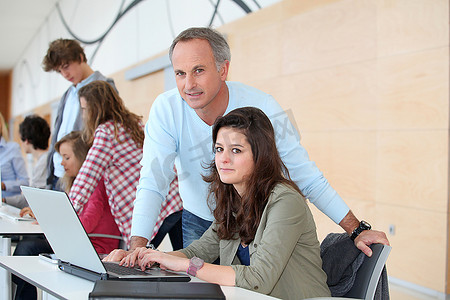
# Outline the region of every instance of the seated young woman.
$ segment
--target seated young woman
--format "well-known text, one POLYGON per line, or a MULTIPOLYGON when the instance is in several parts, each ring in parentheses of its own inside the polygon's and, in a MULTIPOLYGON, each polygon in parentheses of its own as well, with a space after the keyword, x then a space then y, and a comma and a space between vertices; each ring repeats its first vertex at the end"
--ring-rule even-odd
MULTIPOLYGON (((83 226, 88 234, 93 233, 113 235, 120 236, 120 232, 111 213, 105 188, 104 181, 100 180, 94 191, 90 197, 85 209, 82 213, 78 214, 83 226)), ((65 175, 60 179, 66 192, 69 191, 89 150, 89 146, 82 140, 80 132, 71 132, 55 144, 55 150, 62 155, 62 160, 61 164, 65 170, 65 175)), ((53 253, 53 250, 45 237, 39 236, 36 237, 32 236, 23 239, 18 243, 14 252, 14 256, 33 256, 42 253, 53 253)), ((17 286, 16 295, 15 299, 37 299, 37 292, 36 287, 13 274, 12 280, 17 286)), ((106 254, 117 248, 119 244, 119 239, 100 237, 89 237, 98 254, 106 254)), ((34 216, 31 208, 27 206, 22 209, 20 214, 34 216)))
MULTIPOLYGON (((96 188, 89 198, 85 208, 79 215, 80 220, 84 228, 88 234, 101 234, 119 237, 121 236, 119 229, 112 215, 105 187, 104 180, 100 180, 96 188)), ((61 163, 65 170, 65 174, 62 180, 62 185, 68 194, 78 173, 84 161, 89 150, 89 145, 83 141, 80 132, 74 131, 65 136, 55 144, 55 149, 62 157, 61 163)), ((98 254, 108 254, 119 246, 119 239, 107 237, 89 237, 98 254)))
POLYGON ((290 180, 289 174, 278 153, 275 142, 274 131, 270 121, 261 110, 251 107, 237 109, 218 119, 213 126, 213 145, 216 159, 209 165, 209 174, 203 179, 210 183, 209 205, 214 208, 215 221, 201 238, 182 250, 166 253, 144 248, 137 248, 131 256, 122 260, 121 264, 127 266, 138 264, 143 269, 159 262, 161 268, 176 271, 184 271, 205 281, 224 285, 241 287, 258 292, 285 299, 300 299, 312 297, 330 296, 320 256, 320 247, 313 217, 305 200, 295 183, 290 180), (220 265, 212 264, 220 256, 220 265))

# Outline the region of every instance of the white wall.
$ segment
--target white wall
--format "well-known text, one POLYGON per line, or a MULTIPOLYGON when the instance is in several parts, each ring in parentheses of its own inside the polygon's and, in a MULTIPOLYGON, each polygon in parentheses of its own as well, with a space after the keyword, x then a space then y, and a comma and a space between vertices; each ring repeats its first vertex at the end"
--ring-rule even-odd
MULTIPOLYGON (((111 74, 127 67, 138 63, 167 49, 175 36, 184 29, 194 26, 208 26, 213 14, 216 1, 210 0, 145 0, 141 1, 121 0, 62 0, 58 2, 62 15, 72 32, 80 39, 84 41, 92 41, 103 35, 111 26, 119 12, 123 12, 129 6, 137 2, 115 25, 102 42, 88 45, 83 43, 88 61, 94 70, 98 70, 107 75, 111 74)), ((37 33, 24 52, 19 63, 14 67, 12 83, 12 115, 17 116, 60 97, 69 85, 59 74, 52 72, 46 73, 42 70, 41 63, 50 42, 58 38, 74 38, 64 26, 56 6, 37 33)), ((219 5, 218 12, 212 24, 214 28, 247 15, 233 0, 222 0, 219 5)), ((242 0, 253 12, 259 9, 257 5, 265 7, 281 0, 242 0)))

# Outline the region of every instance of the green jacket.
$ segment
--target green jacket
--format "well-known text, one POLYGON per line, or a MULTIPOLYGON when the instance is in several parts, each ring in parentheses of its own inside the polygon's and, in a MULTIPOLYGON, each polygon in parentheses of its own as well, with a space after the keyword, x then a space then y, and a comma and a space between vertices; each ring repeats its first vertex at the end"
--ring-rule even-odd
POLYGON ((250 266, 241 265, 236 255, 240 240, 237 234, 233 240, 220 240, 214 230, 216 223, 214 222, 201 238, 183 250, 179 250, 189 258, 196 256, 201 258, 208 262, 212 262, 220 256, 220 264, 230 266, 234 269, 236 276, 235 285, 243 288, 284 299, 298 299, 331 296, 326 283, 327 276, 322 269, 322 262, 320 256, 320 245, 317 238, 316 229, 313 217, 305 200, 298 192, 283 184, 279 184, 274 188, 262 215, 261 220, 254 239, 249 245, 250 261, 250 266))

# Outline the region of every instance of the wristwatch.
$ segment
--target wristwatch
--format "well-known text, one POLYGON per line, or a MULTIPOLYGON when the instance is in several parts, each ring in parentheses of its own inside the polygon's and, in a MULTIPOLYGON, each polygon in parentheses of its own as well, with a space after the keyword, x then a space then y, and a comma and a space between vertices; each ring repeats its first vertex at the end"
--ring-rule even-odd
POLYGON ((201 259, 197 257, 192 257, 189 262, 189 266, 187 270, 187 274, 194 276, 196 276, 197 272, 202 268, 204 264, 204 260, 201 259))
POLYGON ((350 237, 353 242, 359 234, 363 231, 365 230, 369 230, 371 229, 371 225, 367 222, 363 220, 361 220, 358 227, 355 228, 352 233, 350 237))

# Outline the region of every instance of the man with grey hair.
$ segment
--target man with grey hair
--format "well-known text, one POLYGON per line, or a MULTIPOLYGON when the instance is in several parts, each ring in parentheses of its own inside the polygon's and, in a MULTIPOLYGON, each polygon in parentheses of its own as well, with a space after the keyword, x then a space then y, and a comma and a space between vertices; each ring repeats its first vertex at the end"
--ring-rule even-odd
POLYGON ((354 240, 357 247, 370 256, 372 250, 367 246, 374 242, 389 244, 384 232, 371 230, 367 222, 359 221, 337 193, 329 184, 314 162, 310 161, 307 152, 301 145, 298 133, 283 110, 273 97, 256 89, 241 83, 226 81, 231 58, 229 46, 221 34, 211 28, 190 28, 179 34, 172 43, 169 52, 176 79, 177 88, 159 95, 152 106, 145 129, 144 156, 142 162, 141 176, 137 191, 133 215, 130 251, 117 250, 111 253, 106 260, 120 260, 129 254, 122 262, 127 265, 134 265, 139 255, 131 249, 146 246, 170 183, 174 176, 173 165, 175 164, 179 178, 179 188, 184 207, 182 219, 184 247, 200 237, 213 221, 213 216, 207 204, 208 192, 208 184, 201 179, 205 171, 204 166, 215 159, 212 149, 212 126, 217 117, 221 116, 236 108, 250 106, 259 108, 270 118, 276 132, 278 150, 293 179, 306 197, 335 222, 341 226, 354 240))

